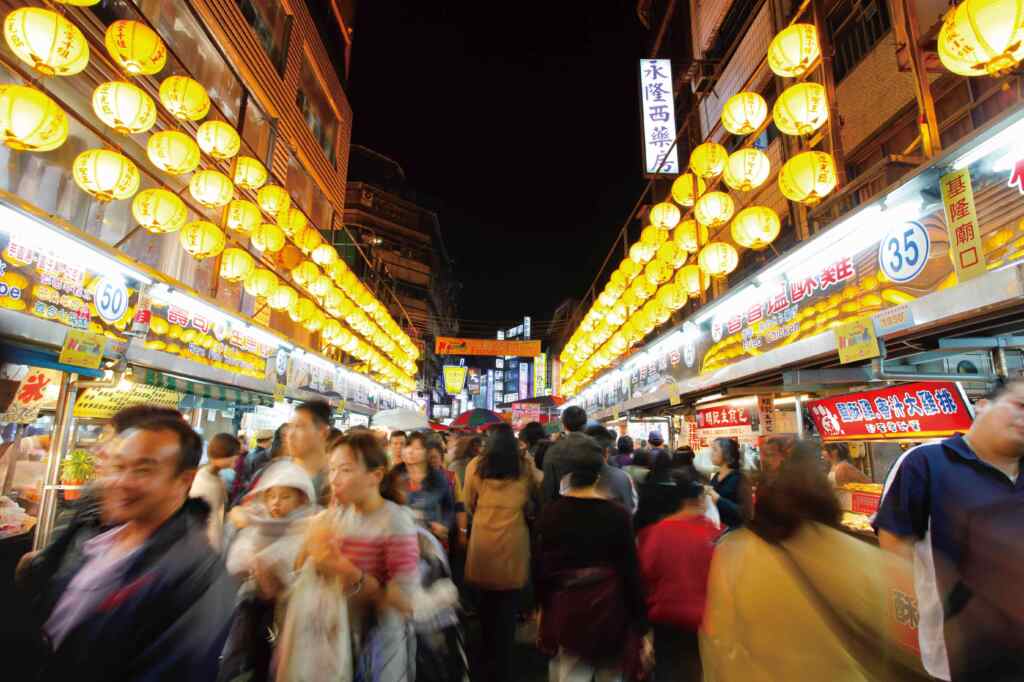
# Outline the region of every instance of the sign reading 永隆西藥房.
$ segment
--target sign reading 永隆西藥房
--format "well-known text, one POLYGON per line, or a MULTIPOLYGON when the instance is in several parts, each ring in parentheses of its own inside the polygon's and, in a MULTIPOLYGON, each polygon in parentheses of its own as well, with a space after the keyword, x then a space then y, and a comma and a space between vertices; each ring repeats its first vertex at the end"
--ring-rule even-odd
POLYGON ((958 382, 934 382, 920 382, 825 398, 808 402, 808 409, 823 441, 863 440, 868 439, 906 439, 910 440, 948 436, 969 430, 974 415, 958 382))
POLYGON ((677 148, 674 143, 677 132, 676 128, 671 61, 663 59, 645 59, 640 62, 640 91, 643 125, 645 160, 645 173, 650 174, 678 174, 680 170, 677 148))
POLYGON ((981 227, 978 223, 974 196, 969 169, 964 168, 946 175, 940 179, 941 191, 945 212, 952 259, 960 283, 986 273, 986 263, 981 235, 981 227))

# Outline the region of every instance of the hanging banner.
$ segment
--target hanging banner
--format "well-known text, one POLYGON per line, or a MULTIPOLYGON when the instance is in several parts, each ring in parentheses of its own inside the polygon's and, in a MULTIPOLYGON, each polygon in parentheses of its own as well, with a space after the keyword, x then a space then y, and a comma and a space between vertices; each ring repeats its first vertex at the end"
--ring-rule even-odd
POLYGON ((41 408, 47 403, 47 390, 60 385, 60 373, 54 370, 30 367, 27 373, 17 386, 12 399, 5 412, 0 415, 0 422, 23 424, 29 424, 35 421, 41 408))
POLYGON ((758 413, 760 425, 760 430, 762 434, 771 434, 775 432, 774 408, 774 398, 770 395, 759 395, 757 399, 758 401, 758 413))
POLYGON ((668 174, 675 175, 679 173, 678 148, 673 144, 677 133, 676 126, 671 61, 664 59, 645 59, 640 61, 640 98, 642 110, 646 174, 668 174))
POLYGON ((98 369, 103 357, 103 353, 108 339, 101 334, 93 334, 72 329, 67 329, 63 346, 59 356, 59 363, 92 369, 98 369))
POLYGON ((750 408, 722 405, 714 407, 698 409, 696 415, 698 429, 713 428, 750 427, 751 421, 750 408))
POLYGON ((973 421, 973 413, 960 385, 955 382, 940 382, 920 382, 825 398, 808 402, 808 409, 823 441, 838 441, 864 439, 901 439, 916 440, 949 436, 969 429, 973 421))
POLYGON ((547 387, 547 354, 541 353, 534 362, 534 395, 544 395, 547 387))
POLYGON ((861 319, 836 326, 834 330, 840 362, 844 364, 861 361, 880 356, 880 350, 873 323, 871 319, 861 319))
POLYGON ((447 365, 443 367, 443 372, 445 391, 447 395, 458 395, 463 391, 468 373, 468 368, 463 366, 455 366, 447 365))
POLYGON ((489 339, 481 339, 442 337, 437 337, 435 344, 435 354, 440 355, 519 357, 537 357, 541 352, 541 344, 540 340, 532 341, 512 341, 489 339))
POLYGON ((980 227, 978 223, 974 196, 969 169, 965 168, 946 175, 941 178, 940 183, 952 258, 959 282, 965 282, 986 272, 986 260, 984 256, 980 227))
POLYGON ((475 396, 481 394, 481 371, 477 368, 469 368, 468 372, 467 387, 469 394, 475 396))

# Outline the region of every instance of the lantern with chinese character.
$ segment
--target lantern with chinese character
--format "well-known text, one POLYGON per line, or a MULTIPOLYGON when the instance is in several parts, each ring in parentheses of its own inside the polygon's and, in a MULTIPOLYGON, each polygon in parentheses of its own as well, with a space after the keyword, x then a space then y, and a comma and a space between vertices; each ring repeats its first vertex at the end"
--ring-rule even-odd
POLYGON ((152 75, 161 71, 166 63, 167 52, 163 43, 157 34, 145 24, 131 20, 119 20, 110 25, 106 32, 105 43, 108 52, 115 62, 130 75, 152 75))
POLYGON ((77 156, 73 164, 73 175, 75 183, 83 190, 101 202, 131 198, 139 188, 140 176, 138 169, 132 161, 123 155, 106 149, 92 149, 83 152, 77 156))
POLYGON ((202 260, 219 254, 223 251, 226 244, 226 236, 217 226, 210 222, 202 220, 198 220, 186 224, 180 231, 180 242, 184 250, 198 260, 202 260))
POLYGON ((768 111, 767 104, 762 96, 753 92, 740 92, 728 99, 723 108, 721 119, 724 128, 729 132, 736 135, 749 135, 759 129, 767 116, 768 111))
POLYGON ((139 192, 134 198, 132 204, 132 214, 140 226, 147 231, 156 234, 175 232, 181 229, 187 221, 188 213, 185 203, 174 193, 162 188, 151 188, 139 192))
POLYGON ((307 255, 311 254, 313 250, 323 243, 322 237, 317 229, 311 226, 308 226, 296 232, 293 236, 296 245, 307 255))
POLYGON ((291 275, 295 282, 301 286, 306 286, 320 275, 320 271, 315 264, 308 260, 303 262, 291 271, 291 275))
POLYGON ((205 88, 198 82, 186 76, 176 75, 164 79, 159 88, 159 96, 162 104, 176 119, 183 120, 198 121, 206 116, 210 107, 210 100, 205 88))
POLYGON ((654 321, 656 326, 662 324, 668 320, 671 315, 671 311, 659 300, 657 296, 653 296, 644 306, 645 311, 654 321))
POLYGON ((338 258, 325 267, 326 272, 337 285, 340 279, 348 269, 347 264, 342 259, 338 258))
POLYGON ((653 206, 650 210, 650 221, 652 225, 663 230, 670 230, 678 224, 681 218, 681 214, 679 208, 670 202, 661 202, 653 206))
POLYGON ((641 242, 636 242, 629 248, 629 259, 633 261, 638 265, 644 265, 654 257, 655 251, 655 247, 641 242))
POLYGON ((768 50, 768 63, 771 70, 778 76, 793 78, 803 76, 820 56, 820 49, 818 41, 816 28, 813 24, 795 23, 778 33, 772 41, 768 50))
POLYGON ((276 185, 266 185, 259 189, 257 196, 258 202, 265 213, 271 216, 278 217, 282 211, 287 210, 291 204, 290 198, 287 192, 283 187, 276 185))
POLYGON ((702 196, 694 206, 694 216, 699 223, 705 225, 709 228, 713 228, 725 224, 733 215, 735 208, 732 198, 724 192, 712 191, 702 196))
POLYGON ((688 171, 677 177, 673 184, 671 190, 673 200, 680 205, 685 207, 689 207, 693 206, 698 196, 704 193, 706 186, 703 180, 692 172, 688 171))
POLYGON ((652 285, 657 286, 666 282, 672 277, 673 269, 669 264, 657 259, 653 259, 645 266, 644 275, 652 285))
POLYGON ((201 149, 215 159, 228 159, 236 156, 240 148, 240 138, 236 130, 224 121, 210 120, 200 125, 196 133, 196 140, 201 149))
POLYGON ((294 207, 292 207, 281 212, 277 217, 277 222, 289 237, 293 237, 301 230, 305 229, 308 224, 308 220, 302 211, 294 207))
POLYGON ((331 343, 340 338, 340 336, 342 329, 341 323, 334 319, 328 319, 325 322, 321 331, 321 335, 326 342, 331 343))
POLYGON ((783 91, 776 101, 773 108, 773 119, 776 126, 782 133, 793 136, 802 135, 809 135, 820 128, 828 121, 829 111, 828 103, 824 86, 813 82, 802 82, 794 85, 783 91))
POLYGON ((230 180, 226 175, 214 170, 200 170, 193 175, 189 184, 190 193, 195 200, 202 205, 209 208, 214 208, 227 205, 232 199, 234 188, 230 180))
POLYGON ((711 242, 702 248, 698 256, 698 264, 709 276, 715 279, 723 279, 738 266, 738 254, 732 245, 722 242, 711 242))
POLYGON ((331 314, 335 316, 341 316, 344 304, 347 299, 341 291, 336 287, 332 287, 323 295, 323 303, 325 308, 331 314))
POLYGON ((778 235, 780 231, 780 220, 778 215, 773 209, 763 206, 753 206, 741 210, 734 218, 731 227, 731 234, 734 241, 740 246, 754 250, 761 250, 767 247, 778 235))
POLYGON ((687 261, 688 253, 682 249, 673 241, 667 241, 658 247, 655 259, 665 263, 673 270, 682 266, 687 261))
POLYGON ((323 274, 320 274, 309 282, 306 286, 310 293, 318 297, 322 297, 334 287, 329 277, 323 274))
POLYGON ((327 318, 320 310, 313 310, 311 314, 302 322, 303 327, 309 332, 314 333, 322 328, 327 318))
POLYGON ((289 309, 298 303, 298 293, 292 288, 283 284, 278 286, 276 290, 268 296, 267 303, 271 309, 279 311, 289 309))
POLYGON ((755 148, 743 148, 730 155, 723 176, 724 182, 732 189, 739 191, 750 191, 759 187, 766 181, 770 173, 770 161, 765 153, 755 148))
POLYGON ((1004 75, 1015 69, 1024 58, 1024 0, 965 0, 946 12, 938 39, 938 54, 943 65, 952 72, 964 76, 1004 75))
POLYGON ((153 164, 162 170, 172 175, 179 175, 191 172, 197 167, 200 159, 200 151, 195 141, 184 133, 174 130, 168 130, 155 133, 149 137, 147 144, 147 156, 153 164))
POLYGON ((667 240, 667 232, 652 225, 648 225, 641 233, 640 242, 645 245, 653 247, 656 247, 667 240))
POLYGON ((699 298, 701 294, 709 288, 711 279, 709 275, 699 265, 686 265, 677 272, 674 280, 676 284, 680 286, 689 298, 699 298))
POLYGON ((701 246, 708 242, 708 230, 707 226, 700 224, 695 220, 688 219, 681 222, 673 232, 673 242, 684 251, 690 254, 694 254, 698 252, 701 246))
POLYGON ((153 126, 156 120, 156 106, 152 99, 140 88, 131 83, 123 81, 111 81, 100 85, 93 91, 92 106, 94 112, 101 121, 121 134, 135 134, 145 132, 153 126))
POLYGON ((697 175, 706 180, 712 180, 720 175, 724 170, 728 155, 726 150, 722 145, 712 142, 706 142, 695 148, 691 154, 690 161, 690 166, 697 175))
POLYGON ((256 268, 245 278, 243 286, 248 294, 255 297, 265 299, 272 295, 279 285, 279 281, 276 275, 270 270, 263 268, 256 268))
POLYGON ((646 276, 639 277, 634 281, 629 290, 633 293, 637 303, 641 304, 647 300, 656 290, 656 285, 650 282, 646 276))
POLYGON ((315 247, 311 253, 313 261, 325 268, 330 268, 333 264, 339 260, 337 252, 334 246, 325 243, 315 247))
POLYGON ((244 250, 239 248, 227 248, 222 252, 220 271, 220 277, 225 280, 231 282, 236 282, 244 280, 255 268, 255 264, 254 260, 250 254, 244 250))
POLYGON ((288 313, 290 318, 293 322, 300 323, 309 318, 316 310, 315 304, 309 299, 302 298, 293 305, 288 308, 288 313))
POLYGON ((790 200, 807 205, 815 205, 835 188, 837 181, 835 165, 832 157, 827 152, 809 151, 798 154, 785 163, 780 173, 778 181, 781 193, 790 200))
POLYGON ((0 135, 7 146, 16 150, 42 152, 56 149, 64 143, 68 135, 68 119, 66 113, 51 99, 41 91, 30 87, 10 84, 0 86, 0 135))
POLYGON ((285 235, 279 226, 271 223, 261 223, 252 233, 250 238, 253 247, 263 252, 276 253, 282 249, 286 242, 285 235))
POLYGON ((7 44, 13 53, 22 61, 31 66, 39 73, 48 76, 68 76, 77 74, 84 70, 88 63, 89 57, 88 43, 79 29, 62 15, 47 9, 32 7, 23 7, 10 12, 4 20, 4 31, 7 44))
POLYGON ((627 284, 630 283, 640 274, 641 270, 640 264, 630 257, 623 260, 620 264, 618 271, 621 272, 627 284))
POLYGON ((268 173, 265 167, 258 160, 248 156, 238 156, 235 161, 235 169, 233 175, 234 183, 242 188, 255 191, 262 187, 268 179, 268 173))
POLYGON ((228 229, 245 234, 250 234, 259 226, 262 217, 258 206, 250 201, 242 199, 231 200, 225 211, 225 225, 228 229))

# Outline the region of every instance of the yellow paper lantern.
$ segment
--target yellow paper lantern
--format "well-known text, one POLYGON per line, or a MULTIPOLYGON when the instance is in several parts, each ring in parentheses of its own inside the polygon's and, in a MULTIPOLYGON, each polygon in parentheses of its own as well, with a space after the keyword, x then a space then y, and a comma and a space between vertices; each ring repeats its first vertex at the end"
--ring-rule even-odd
POLYGON ((159 88, 159 95, 161 103, 176 119, 183 120, 198 121, 206 116, 210 108, 210 99, 206 90, 199 82, 186 76, 176 75, 164 79, 159 88))
POLYGON ((276 275, 270 270, 263 268, 255 268, 245 279, 243 285, 246 292, 250 295, 259 298, 268 298, 275 292, 279 285, 279 281, 276 275))
POLYGON ((193 175, 189 184, 190 193, 197 202, 206 207, 213 208, 227 205, 232 199, 234 192, 234 188, 230 179, 224 174, 214 170, 200 170, 193 175))
POLYGON ((644 275, 650 284, 657 286, 666 282, 673 276, 673 269, 669 264, 657 259, 653 259, 645 266, 644 275))
POLYGON ((201 149, 215 159, 228 159, 237 155, 241 143, 239 135, 235 129, 224 121, 210 120, 200 125, 196 133, 196 140, 201 149))
POLYGON ((50 151, 62 145, 68 136, 68 117, 61 107, 45 94, 37 89, 20 85, 0 85, 0 131, 4 144, 13 149, 26 151, 41 152, 50 151))
POLYGON ((771 70, 777 75, 783 77, 795 78, 804 75, 815 61, 820 57, 820 47, 818 41, 816 28, 813 24, 795 23, 780 31, 771 42, 768 51, 768 63, 771 70))
POLYGON ((296 244, 304 253, 308 255, 320 245, 323 243, 322 237, 317 229, 311 226, 308 226, 296 232, 293 237, 296 244))
POLYGON ((287 192, 283 187, 276 185, 265 185, 258 191, 257 196, 258 203, 265 213, 271 216, 277 217, 283 211, 288 209, 291 203, 290 198, 287 192))
POLYGON ((262 223, 251 234, 250 239, 253 247, 263 252, 277 253, 284 247, 286 240, 284 233, 279 226, 271 223, 262 223))
POLYGON ((324 324, 320 334, 326 342, 331 343, 340 338, 342 328, 341 323, 334 319, 328 319, 324 324))
POLYGON ((702 196, 694 206, 694 216, 699 223, 705 225, 710 229, 727 223, 733 215, 735 208, 732 198, 724 192, 713 191, 702 196))
POLYGON ((200 220, 187 223, 179 232, 180 242, 184 250, 198 260, 202 260, 219 254, 223 251, 226 244, 226 237, 222 230, 211 222, 200 220))
POLYGON ((620 264, 618 271, 622 273, 627 284, 632 282, 641 272, 641 268, 639 263, 631 258, 625 258, 620 264))
POLYGON ((140 182, 140 175, 137 167, 131 160, 119 153, 104 149, 92 149, 83 152, 76 157, 73 164, 73 175, 75 183, 83 190, 102 202, 131 198, 138 189, 140 182))
POLYGON ((320 310, 315 310, 302 323, 303 327, 309 332, 314 333, 322 328, 326 320, 325 316, 320 310))
POLYGON ((809 151, 798 154, 785 163, 779 174, 778 184, 781 192, 787 199, 806 205, 814 205, 818 203, 836 187, 837 179, 834 161, 828 153, 816 151, 809 151))
POLYGON ((698 263, 701 269, 711 277, 715 279, 724 278, 738 266, 738 254, 732 245, 722 242, 711 242, 702 248, 698 256, 698 263))
POLYGON ((341 316, 344 304, 347 299, 341 291, 335 287, 331 287, 323 296, 323 302, 324 306, 332 315, 341 316))
POLYGON ((147 144, 147 155, 151 162, 160 169, 172 175, 179 175, 191 172, 197 167, 200 159, 200 149, 194 140, 184 133, 174 130, 168 130, 155 133, 149 137, 147 144))
POLYGON ((654 327, 662 324, 670 318, 671 312, 655 295, 644 305, 644 311, 654 322, 654 327))
POLYGON ((12 52, 22 61, 31 66, 38 72, 47 76, 69 76, 82 72, 87 65, 89 58, 88 43, 80 30, 63 16, 50 10, 33 7, 23 7, 10 12, 4 20, 5 39, 12 52))
POLYGON ((161 71, 166 63, 167 54, 165 46, 157 34, 145 24, 131 20, 119 20, 109 26, 105 35, 105 45, 108 52, 115 62, 130 75, 152 75, 161 71))
POLYGON ((653 206, 650 211, 650 220, 651 224, 664 230, 670 230, 678 224, 681 218, 681 214, 679 208, 670 202, 661 202, 653 206))
POLYGON ((231 247, 224 250, 221 257, 220 273, 220 277, 225 280, 231 282, 236 282, 244 280, 255 268, 255 263, 253 257, 243 249, 231 247))
POLYGON ((773 209, 765 206, 753 206, 741 210, 734 218, 731 227, 731 233, 733 240, 739 245, 754 250, 762 250, 772 243, 779 234, 781 227, 779 216, 773 209))
POLYGON ((655 251, 655 247, 641 242, 637 242, 632 245, 629 250, 629 259, 633 261, 638 265, 644 265, 654 257, 655 251))
POLYGON ((250 201, 242 199, 231 200, 225 211, 225 225, 228 229, 245 234, 250 234, 260 225, 262 217, 258 206, 250 201))
POLYGON ((309 282, 306 286, 310 293, 319 298, 322 298, 325 294, 333 289, 333 285, 329 277, 324 274, 320 274, 309 282))
POLYGON ((776 101, 773 110, 773 119, 776 126, 782 133, 793 136, 810 134, 822 127, 828 120, 829 108, 824 85, 812 82, 802 82, 794 85, 783 91, 776 101))
POLYGON ((668 241, 660 245, 656 254, 656 259, 665 263, 673 270, 682 266, 686 261, 688 257, 688 253, 682 249, 673 241, 668 241))
POLYGON ((690 172, 685 172, 674 181, 671 189, 671 193, 674 201, 680 205, 685 207, 689 207, 693 206, 698 196, 704 193, 706 186, 702 178, 690 172))
POLYGON ((312 250, 311 255, 314 262, 326 268, 330 267, 339 260, 337 252, 334 246, 329 244, 323 243, 312 250))
POLYGON ((255 191, 264 185, 268 177, 268 173, 265 167, 256 159, 246 156, 238 156, 235 162, 235 169, 233 175, 233 179, 235 184, 245 189, 255 191))
POLYGON ((279 311, 288 309, 294 306, 298 300, 298 294, 294 289, 286 285, 279 285, 276 290, 267 297, 267 303, 271 309, 279 311))
POLYGON ((717 177, 723 172, 728 156, 726 149, 722 145, 712 142, 706 142, 695 148, 691 154, 690 161, 690 167, 700 177, 706 180, 711 180, 717 177))
POLYGON ((303 262, 290 272, 294 281, 301 286, 306 286, 320 275, 320 271, 315 264, 308 260, 303 262))
POLYGON ((309 318, 316 310, 315 304, 310 300, 306 298, 302 298, 294 305, 289 307, 288 312, 290 318, 293 322, 300 323, 309 318))
POLYGON ((308 219, 302 211, 294 207, 282 211, 277 217, 277 222, 289 237, 293 237, 300 231, 307 227, 308 223, 308 219))
POLYGON ((766 181, 770 173, 770 162, 766 154, 757 148, 743 148, 730 155, 724 172, 723 179, 727 186, 738 191, 750 191, 759 187, 766 181))
POLYGON ((156 120, 156 106, 152 99, 140 88, 131 83, 122 81, 111 81, 99 85, 94 91, 92 99, 93 111, 101 121, 121 134, 135 134, 145 132, 153 126, 156 120))
POLYGON ((946 12, 938 39, 938 54, 943 65, 952 72, 964 76, 1000 76, 1013 71, 1024 58, 1024 0, 965 0, 946 12))
POLYGON ((679 285, 689 298, 698 298, 709 288, 711 279, 709 275, 698 265, 686 265, 677 272, 674 280, 677 285, 679 285))
POLYGON ((749 135, 760 128, 767 116, 768 110, 767 103, 761 95, 753 92, 740 92, 728 99, 723 108, 721 119, 723 127, 729 132, 736 135, 749 135))
POLYGON ((340 279, 348 269, 348 267, 342 258, 338 258, 324 268, 326 272, 337 285, 340 279))
POLYGON ((641 233, 640 242, 645 245, 649 246, 656 247, 666 241, 668 238, 667 232, 652 225, 648 225, 641 233))
POLYGON ((186 222, 188 217, 188 211, 184 202, 174 193, 162 188, 151 188, 139 192, 134 198, 132 204, 132 214, 140 226, 147 231, 156 234, 170 233, 180 230, 186 222))
POLYGON ((638 304, 645 302, 656 290, 656 286, 645 276, 643 277, 638 277, 633 283, 630 288, 638 304))

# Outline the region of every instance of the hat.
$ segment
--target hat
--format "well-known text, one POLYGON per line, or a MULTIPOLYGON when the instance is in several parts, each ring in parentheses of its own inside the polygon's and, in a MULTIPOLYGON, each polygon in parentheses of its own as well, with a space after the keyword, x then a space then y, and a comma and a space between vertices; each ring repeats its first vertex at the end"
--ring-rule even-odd
POLYGON ((596 440, 588 436, 572 437, 564 440, 563 461, 568 473, 587 473, 598 474, 604 465, 604 453, 603 449, 596 440))
POLYGON ((262 440, 272 440, 275 434, 274 430, 268 429, 261 429, 255 432, 255 440, 259 441, 262 440))
POLYGON ((648 435, 648 442, 653 445, 661 445, 664 441, 662 436, 659 431, 651 431, 648 435))
POLYGON ((272 487, 282 486, 295 488, 305 494, 308 503, 315 503, 317 499, 312 480, 308 473, 292 460, 282 459, 274 461, 266 467, 257 484, 248 495, 260 494, 272 487))

